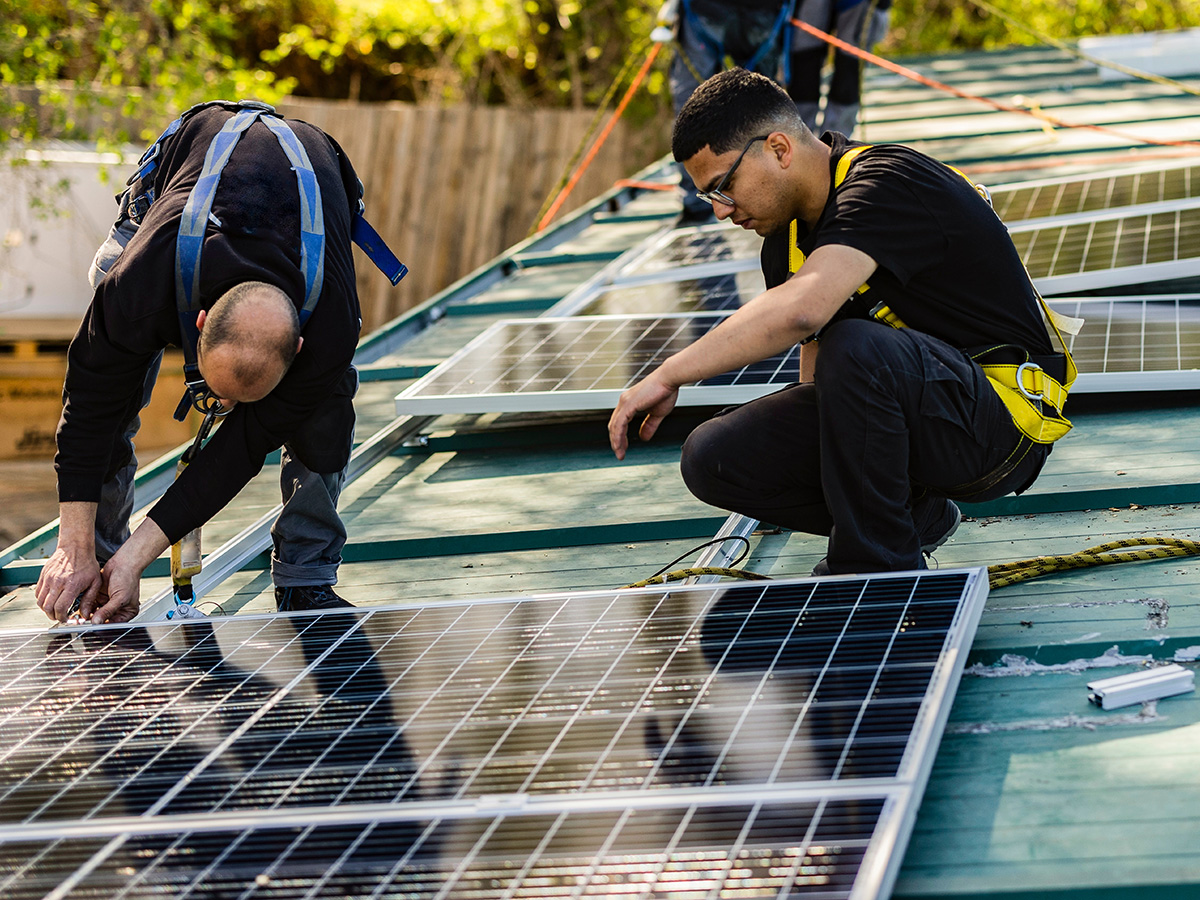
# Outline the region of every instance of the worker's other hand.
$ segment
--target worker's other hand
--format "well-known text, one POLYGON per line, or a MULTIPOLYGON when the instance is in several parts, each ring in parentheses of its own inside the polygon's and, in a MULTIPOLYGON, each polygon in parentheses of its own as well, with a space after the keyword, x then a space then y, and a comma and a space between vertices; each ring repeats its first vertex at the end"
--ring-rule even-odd
POLYGON ((646 442, 653 437, 662 421, 675 408, 679 388, 662 380, 659 372, 655 372, 622 393, 612 414, 608 427, 611 446, 618 460, 623 460, 628 446, 628 428, 631 421, 640 413, 647 413, 638 431, 640 439, 646 442))
POLYGON ((35 589, 37 604, 50 619, 59 622, 66 622, 72 611, 76 599, 82 597, 81 604, 95 604, 102 583, 101 570, 91 546, 60 545, 43 567, 35 589))
POLYGON ((120 551, 104 567, 101 573, 103 584, 98 596, 91 604, 81 604, 80 617, 95 624, 128 622, 133 619, 140 609, 140 590, 141 568, 122 564, 120 551))

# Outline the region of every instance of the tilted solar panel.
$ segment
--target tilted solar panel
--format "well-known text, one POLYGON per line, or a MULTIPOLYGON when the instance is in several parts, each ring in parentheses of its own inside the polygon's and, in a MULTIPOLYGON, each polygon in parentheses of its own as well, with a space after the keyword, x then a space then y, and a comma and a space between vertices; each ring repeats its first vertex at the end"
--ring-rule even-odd
POLYGON ((627 261, 622 262, 613 277, 613 283, 634 283, 682 278, 696 278, 705 275, 758 269, 762 240, 758 235, 728 223, 670 230, 638 251, 631 252, 627 261))
POLYGON ((1106 217, 1073 224, 1012 231, 1013 243, 1042 294, 1054 295, 1105 288, 1145 284, 1200 275, 1200 205, 1155 214, 1106 217))
POLYGON ((569 301, 558 304, 548 311, 548 316, 576 316, 658 314, 734 310, 765 290, 765 283, 761 271, 756 269, 682 280, 648 282, 633 286, 602 285, 569 301))
POLYGON ((1200 165, 1192 163, 1167 162, 1155 168, 1100 175, 1084 175, 999 186, 991 190, 993 206, 1003 221, 1010 224, 1061 216, 1096 213, 1121 207, 1160 204, 1200 197, 1200 165))
MULTIPOLYGON (((396 397, 397 414, 502 411, 563 410, 611 409, 622 390, 643 377, 673 353, 684 348, 725 318, 726 312, 648 316, 549 317, 500 321, 396 397)), ((746 402, 798 377, 798 351, 794 348, 789 352, 680 390, 679 402, 684 405, 746 402)))
MULTIPOLYGON (((427 414, 612 409, 622 391, 642 378, 668 357, 718 325, 728 312, 664 315, 606 316, 507 320, 496 323, 459 352, 396 397, 397 414, 427 414)), ((1052 307, 1086 321, 1079 335, 1067 338, 1080 374, 1073 391, 1082 392, 1200 388, 1200 294, 1099 298, 1054 298, 1052 307)), ((798 380, 798 351, 794 347, 786 353, 679 390, 680 406, 733 405, 757 398, 798 380)))
POLYGON ((972 570, 501 598, 408 609, 392 608, 0 635, 0 716, 6 736, 0 754, 0 894, 9 900, 39 897, 324 897, 560 896, 636 892, 685 896, 733 895, 867 898, 886 895, 896 871, 986 594, 986 571, 972 570))

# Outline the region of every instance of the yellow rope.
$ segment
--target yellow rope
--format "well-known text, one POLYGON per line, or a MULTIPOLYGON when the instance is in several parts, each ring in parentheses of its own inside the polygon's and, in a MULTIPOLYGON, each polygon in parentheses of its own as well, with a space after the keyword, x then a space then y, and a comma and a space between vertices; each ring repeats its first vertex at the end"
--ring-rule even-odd
MULTIPOLYGON (((989 585, 992 590, 1050 574, 1081 568, 1127 562, 1156 560, 1200 555, 1200 541, 1163 537, 1144 537, 1114 540, 1100 544, 1072 554, 1050 555, 997 564, 988 567, 989 585)), ((624 588, 637 588, 661 584, 701 575, 718 575, 749 580, 771 580, 769 576, 742 569, 715 567, 693 567, 675 570, 630 584, 624 588)))
POLYGON ((637 588, 666 583, 670 581, 678 581, 689 577, 705 575, 718 575, 739 578, 746 580, 771 580, 770 577, 747 570, 719 567, 692 567, 672 571, 658 575, 627 585, 622 589, 631 588, 637 588))
POLYGON ((990 588, 995 589, 1052 573, 1079 568, 1125 562, 1161 559, 1200 555, 1200 541, 1160 537, 1147 537, 1110 541, 1073 554, 1045 556, 988 566, 990 588))
POLYGON ((1064 42, 1043 33, 1023 23, 1010 14, 983 0, 970 0, 970 2, 982 9, 1001 18, 1014 27, 1029 34, 1038 40, 1078 58, 1098 66, 1111 69, 1136 78, 1171 87, 1193 95, 1200 96, 1200 90, 1176 80, 1092 56, 1064 42))

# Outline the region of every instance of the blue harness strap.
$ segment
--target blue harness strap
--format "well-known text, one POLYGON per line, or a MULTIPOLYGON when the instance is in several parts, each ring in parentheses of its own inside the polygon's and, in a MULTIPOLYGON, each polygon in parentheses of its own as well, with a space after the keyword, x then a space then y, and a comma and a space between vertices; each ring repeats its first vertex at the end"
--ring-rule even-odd
MULTIPOLYGON (((203 244, 213 204, 220 177, 242 134, 257 121, 261 121, 275 136, 297 176, 300 202, 301 267, 305 280, 305 300, 297 315, 302 329, 317 305, 323 286, 325 243, 322 197, 317 178, 305 148, 289 125, 268 105, 252 101, 242 101, 208 146, 200 177, 190 193, 181 216, 176 245, 176 301, 183 347, 186 390, 174 416, 182 422, 190 405, 207 414, 216 405, 199 371, 197 358, 200 269, 203 244)), ((352 223, 351 238, 395 286, 408 271, 365 218, 360 182, 357 210, 352 223)), ((187 116, 211 104, 199 104, 171 123, 143 158, 138 170, 128 183, 147 176, 156 168, 160 143, 178 130, 187 116)), ((151 188, 128 203, 130 214, 138 223, 154 199, 151 188)), ((215 101, 216 105, 232 106, 224 101, 215 101)))

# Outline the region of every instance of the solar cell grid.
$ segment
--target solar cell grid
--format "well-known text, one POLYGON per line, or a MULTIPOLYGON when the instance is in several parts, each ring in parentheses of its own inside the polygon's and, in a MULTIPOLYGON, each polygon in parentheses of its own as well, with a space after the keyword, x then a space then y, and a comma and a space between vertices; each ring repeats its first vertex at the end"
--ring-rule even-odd
POLYGON ((670 806, 658 809, 492 816, 473 821, 434 819, 318 827, 252 828, 243 831, 187 832, 130 836, 112 841, 55 842, 50 846, 14 843, 0 846, 0 872, 13 872, 35 860, 24 876, 7 885, 0 879, 7 900, 43 899, 78 871, 77 851, 104 856, 64 897, 294 898, 335 896, 429 898, 451 896, 494 898, 515 896, 570 897, 620 894, 704 898, 712 895, 849 898, 886 801, 878 796, 824 802, 670 806))
POLYGON ((999 187, 992 191, 994 208, 1004 221, 1010 223, 1080 213, 1097 212, 1128 206, 1183 200, 1200 197, 1200 165, 1184 165, 1144 171, 1119 173, 1105 176, 1086 176, 999 187))
POLYGON ((0 714, 20 737, 0 752, 0 895, 41 897, 47 884, 70 886, 61 896, 234 896, 317 896, 333 888, 434 896, 452 889, 499 897, 511 890, 607 891, 616 878, 664 892, 694 882, 700 892, 770 886, 770 893, 846 897, 886 807, 905 797, 924 769, 906 756, 907 740, 932 728, 927 695, 942 696, 958 675, 941 664, 945 649, 969 639, 986 589, 978 571, 788 583, 609 592, 320 615, 118 626, 75 633, 0 636, 0 651, 21 646, 29 676, 0 694, 0 714))

